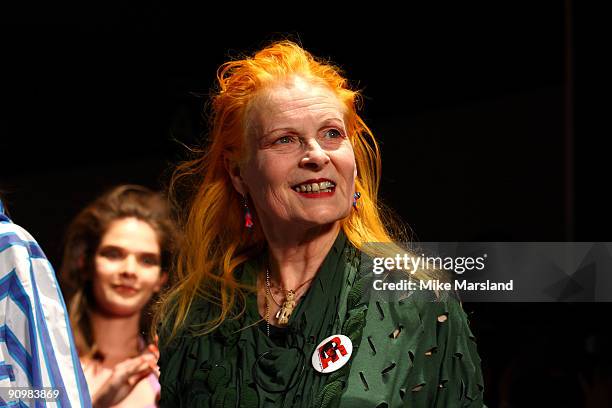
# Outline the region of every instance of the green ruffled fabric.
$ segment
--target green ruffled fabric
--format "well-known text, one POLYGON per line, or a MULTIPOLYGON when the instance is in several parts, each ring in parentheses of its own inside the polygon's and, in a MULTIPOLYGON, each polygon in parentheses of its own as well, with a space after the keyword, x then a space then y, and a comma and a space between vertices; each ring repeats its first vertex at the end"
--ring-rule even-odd
MULTIPOLYGON (((433 302, 411 296, 401 301, 390 302, 368 295, 372 277, 359 275, 360 255, 340 233, 309 290, 299 303, 290 320, 284 344, 276 345, 256 325, 242 329, 260 320, 254 295, 248 298, 246 313, 241 320, 228 320, 211 335, 195 337, 189 328, 161 349, 161 407, 312 407, 321 408, 344 407, 481 407, 483 384, 479 357, 465 314, 456 300, 433 302), (321 374, 315 371, 310 361, 316 346, 326 337, 339 333, 348 336, 353 343, 353 352, 350 362, 339 370, 328 374, 321 374), (440 315, 448 316, 444 322, 437 321, 440 315), (392 335, 400 327, 399 336, 392 335)), ((200 301, 191 310, 187 326, 208 321, 210 308, 200 301)), ((253 283, 262 269, 263 258, 246 264, 239 273, 242 279, 253 283)), ((165 344, 165 333, 160 331, 160 344, 165 344)))

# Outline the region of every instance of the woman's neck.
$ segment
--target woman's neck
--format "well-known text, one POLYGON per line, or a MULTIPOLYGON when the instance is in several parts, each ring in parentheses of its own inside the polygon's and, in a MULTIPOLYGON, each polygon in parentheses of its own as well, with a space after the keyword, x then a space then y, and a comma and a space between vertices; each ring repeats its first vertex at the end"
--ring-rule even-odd
POLYGON ((276 237, 271 234, 266 234, 269 248, 270 263, 269 267, 271 279, 286 290, 292 290, 316 276, 319 268, 335 241, 340 229, 340 223, 336 222, 330 226, 320 227, 289 236, 276 237))
POLYGON ((138 354, 140 338, 139 333, 140 317, 139 313, 126 317, 118 317, 105 314, 94 311, 91 316, 91 321, 95 342, 99 352, 104 356, 104 366, 112 366, 128 358, 133 357, 138 354))

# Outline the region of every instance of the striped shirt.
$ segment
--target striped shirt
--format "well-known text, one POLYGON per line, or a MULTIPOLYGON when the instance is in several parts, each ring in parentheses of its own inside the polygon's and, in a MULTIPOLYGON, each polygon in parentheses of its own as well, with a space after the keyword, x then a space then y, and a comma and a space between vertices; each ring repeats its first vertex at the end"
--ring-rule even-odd
POLYGON ((90 396, 74 344, 65 304, 53 268, 35 240, 27 231, 15 224, 5 215, 0 200, 0 407, 91 407, 90 396), (19 392, 31 390, 59 391, 56 399, 34 399, 15 402, 15 392, 18 387, 19 392))

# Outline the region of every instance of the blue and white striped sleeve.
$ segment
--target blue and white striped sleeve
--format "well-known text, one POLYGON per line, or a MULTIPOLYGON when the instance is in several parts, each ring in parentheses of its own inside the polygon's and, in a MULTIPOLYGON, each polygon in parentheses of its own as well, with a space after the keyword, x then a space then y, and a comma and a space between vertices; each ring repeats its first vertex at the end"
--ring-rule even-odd
MULTIPOLYGON (((6 389, 21 387, 35 390, 44 388, 60 390, 56 401, 32 400, 29 406, 92 407, 87 386, 75 347, 64 301, 53 268, 32 236, 24 229, 14 224, 4 215, 0 203, 0 389, 5 390, 2 395, 6 397, 6 389)), ((0 399, 0 406, 5 406, 9 403, 0 399)))

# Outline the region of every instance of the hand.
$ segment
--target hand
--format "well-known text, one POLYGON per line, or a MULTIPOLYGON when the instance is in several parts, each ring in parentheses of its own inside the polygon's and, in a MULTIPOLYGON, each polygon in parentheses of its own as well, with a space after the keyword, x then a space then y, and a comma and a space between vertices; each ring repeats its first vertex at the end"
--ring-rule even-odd
POLYGON ((159 336, 155 335, 154 343, 148 345, 147 349, 149 353, 150 353, 155 357, 155 361, 156 363, 153 371, 157 378, 159 378, 160 374, 159 366, 157 364, 158 359, 159 361, 160 354, 158 346, 158 337, 159 336))
POLYGON ((110 377, 99 389, 94 391, 92 395, 92 405, 96 408, 106 408, 117 404, 127 397, 139 382, 153 372, 159 372, 157 365, 157 357, 152 351, 147 351, 139 356, 125 360, 115 366, 110 377))

